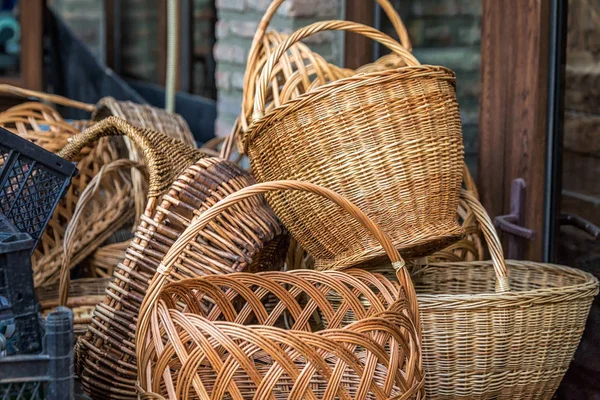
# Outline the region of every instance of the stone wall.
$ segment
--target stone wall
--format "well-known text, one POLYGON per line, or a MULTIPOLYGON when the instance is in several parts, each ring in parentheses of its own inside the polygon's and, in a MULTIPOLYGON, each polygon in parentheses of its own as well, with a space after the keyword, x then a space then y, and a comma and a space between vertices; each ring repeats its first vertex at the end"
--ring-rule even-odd
MULTIPOLYGON (((216 30, 217 43, 214 49, 214 54, 216 62, 216 82, 218 93, 216 132, 220 136, 227 135, 240 111, 242 88, 247 55, 257 26, 271 0, 216 0, 218 19, 216 30)), ((288 33, 316 21, 341 17, 342 10, 342 0, 289 0, 284 2, 272 21, 270 26, 279 31, 288 33)), ((343 37, 331 32, 324 32, 315 39, 307 42, 314 51, 337 63, 342 59, 341 45, 343 37)))

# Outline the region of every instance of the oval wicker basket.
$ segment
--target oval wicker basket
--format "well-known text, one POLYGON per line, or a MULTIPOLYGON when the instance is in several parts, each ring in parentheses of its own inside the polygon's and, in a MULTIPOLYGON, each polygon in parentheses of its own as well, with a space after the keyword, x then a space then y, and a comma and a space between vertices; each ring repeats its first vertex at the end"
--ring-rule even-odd
POLYGON ((142 398, 268 398, 364 398, 368 395, 378 399, 424 398, 420 362, 418 311, 415 295, 403 261, 388 237, 360 209, 332 191, 305 182, 282 181, 254 185, 234 193, 200 215, 180 236, 163 259, 142 303, 137 326, 136 351, 140 361, 139 380, 142 398), (379 240, 395 267, 402 286, 391 293, 392 283, 381 276, 364 271, 299 271, 207 276, 166 285, 180 258, 195 242, 195 236, 231 207, 263 193, 283 190, 301 190, 327 198, 359 221, 364 228, 379 240), (326 298, 332 291, 345 300, 334 309, 326 298), (349 314, 358 321, 345 327, 343 322, 349 314), (368 306, 360 303, 366 299, 368 306))
MULTIPOLYGON (((456 220, 463 161, 461 125, 454 85, 454 74, 445 68, 419 65, 412 55, 391 38, 364 25, 340 21, 331 21, 311 25, 296 32, 272 53, 262 72, 256 96, 254 122, 245 136, 244 143, 251 161, 253 172, 259 181, 294 179, 315 183, 334 190, 359 206, 389 234, 400 251, 407 257, 416 257, 433 253, 459 239, 463 232, 456 220), (264 93, 268 90, 271 71, 281 53, 297 41, 314 33, 331 29, 357 32, 381 42, 405 59, 410 66, 387 71, 353 76, 318 87, 264 114, 264 93)), ((382 250, 357 224, 346 216, 336 214, 321 201, 298 193, 275 193, 267 195, 267 200, 287 228, 315 259, 317 269, 341 267, 383 258, 382 250)))
MULTIPOLYGON (((120 263, 114 267, 114 280, 110 283, 105 300, 96 307, 92 321, 85 336, 79 340, 76 366, 84 388, 94 399, 137 399, 135 385, 137 374, 134 339, 138 309, 160 261, 197 213, 201 213, 226 196, 254 183, 254 179, 246 172, 229 162, 216 158, 204 158, 186 169, 170 186, 160 200, 145 213, 120 263)), ((289 238, 263 198, 254 198, 223 214, 207 228, 194 237, 194 243, 180 258, 169 279, 175 280, 209 274, 221 274, 245 270, 257 271, 259 267, 269 270, 282 269, 289 238)))
MULTIPOLYGON (((428 400, 473 400, 551 399, 570 363, 581 338, 592 301, 598 292, 598 280, 591 274, 569 267, 528 261, 504 260, 500 242, 492 222, 475 196, 465 191, 462 196, 475 215, 492 256, 492 261, 454 262, 433 263, 416 269, 412 274, 418 298, 422 331, 423 366, 426 373, 426 391, 428 400)), ((382 265, 370 270, 392 277, 390 265, 382 265)), ((329 298, 334 306, 341 302, 329 298)))

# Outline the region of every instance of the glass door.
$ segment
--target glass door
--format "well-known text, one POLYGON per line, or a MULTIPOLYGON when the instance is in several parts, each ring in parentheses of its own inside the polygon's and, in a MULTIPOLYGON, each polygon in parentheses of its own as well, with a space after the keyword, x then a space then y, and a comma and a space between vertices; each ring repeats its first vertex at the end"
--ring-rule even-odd
MULTIPOLYGON (((562 147, 559 151, 562 159, 562 186, 556 196, 561 218, 557 224, 555 253, 557 262, 584 270, 600 277, 600 230, 596 227, 600 226, 600 0, 569 0, 566 28, 566 64, 563 70, 564 89, 563 94, 564 114, 562 147)), ((600 399, 600 300, 597 296, 594 302, 581 343, 574 360, 556 396, 557 399, 600 399)))

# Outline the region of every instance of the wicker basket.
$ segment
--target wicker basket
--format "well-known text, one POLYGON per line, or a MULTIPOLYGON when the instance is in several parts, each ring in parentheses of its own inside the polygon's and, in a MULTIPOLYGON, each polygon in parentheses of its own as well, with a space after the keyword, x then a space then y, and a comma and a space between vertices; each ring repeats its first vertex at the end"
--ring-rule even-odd
MULTIPOLYGON (((63 258, 63 241, 68 224, 72 221, 73 214, 81 194, 93 178, 103 167, 120 158, 117 145, 105 138, 94 145, 84 149, 72 160, 77 161, 79 175, 73 178, 71 186, 60 202, 40 240, 32 258, 35 286, 56 282, 63 258)), ((106 181, 92 198, 82 218, 81 229, 85 234, 78 235, 71 245, 73 250, 72 265, 77 264, 117 229, 129 221, 133 216, 133 206, 134 200, 131 194, 131 183, 120 175, 115 174, 110 181, 106 181)), ((86 121, 67 122, 50 106, 36 102, 27 102, 0 113, 0 126, 5 128, 53 152, 65 146, 70 138, 77 134, 90 123, 86 121)), ((53 100, 58 104, 67 105, 84 108, 77 103, 53 95, 48 99, 45 94, 27 91, 23 93, 19 89, 0 85, 0 92, 27 95, 53 100)))
POLYGON ((136 339, 136 352, 140 361, 139 378, 142 398, 224 398, 231 397, 243 399, 258 398, 363 398, 368 394, 374 398, 422 398, 419 340, 418 309, 413 288, 402 259, 387 236, 355 206, 334 192, 309 183, 282 181, 254 185, 232 194, 202 214, 181 234, 162 261, 140 308, 136 339), (383 277, 359 270, 344 272, 291 271, 204 277, 185 280, 166 286, 185 252, 196 243, 195 237, 228 209, 264 193, 284 190, 300 190, 323 196, 345 210, 379 240, 392 261, 403 288, 390 292, 393 285, 383 277), (327 300, 327 294, 338 293, 345 302, 334 309, 327 300), (350 315, 359 321, 344 327, 343 320, 350 315), (370 305, 364 306, 360 300, 367 298, 370 305))
MULTIPOLYGON (((215 158, 204 158, 185 170, 171 185, 160 201, 143 215, 134 237, 126 251, 122 262, 114 267, 114 280, 109 286, 105 300, 96 307, 93 320, 85 336, 81 339, 78 347, 77 366, 85 390, 95 399, 108 399, 137 398, 135 386, 137 373, 134 342, 135 324, 139 307, 151 279, 164 255, 194 217, 231 193, 255 183, 250 175, 229 162, 215 158)), ((281 269, 288 244, 288 236, 262 198, 254 198, 224 214, 208 228, 196 235, 193 242, 197 244, 186 250, 173 271, 171 279, 175 280, 213 273, 220 274, 245 270, 256 271, 258 267, 275 270, 281 269)))
MULTIPOLYGON (((311 182, 330 188, 354 202, 389 233, 399 250, 409 258, 433 253, 460 238, 463 232, 456 220, 463 161, 461 125, 454 85, 454 74, 445 68, 419 65, 412 55, 391 38, 364 25, 340 21, 331 21, 313 24, 295 33, 272 53, 262 73, 255 103, 255 120, 246 135, 244 142, 252 164, 252 170, 259 181, 295 179, 311 182), (272 68, 281 53, 297 41, 314 33, 330 29, 353 31, 375 39, 391 48, 412 66, 377 73, 363 74, 335 81, 310 91, 264 115, 264 94, 268 89, 272 68)), ((326 206, 322 201, 297 193, 274 193, 267 196, 270 205, 293 235, 314 258, 318 269, 346 266, 368 261, 375 262, 383 256, 381 249, 355 222, 326 206)))
MULTIPOLYGON (((501 244, 491 221, 475 197, 466 191, 463 197, 475 214, 492 256, 492 261, 456 262, 433 263, 417 269, 412 275, 418 297, 422 327, 423 365, 426 372, 426 391, 428 399, 467 400, 551 399, 570 363, 581 338, 592 301, 598 292, 598 280, 592 275, 576 269, 563 266, 526 261, 503 260, 501 244)), ((388 264, 371 270, 392 277, 391 269, 388 264)), ((340 302, 330 298, 334 306, 340 302)))
POLYGON ((417 287, 423 330, 423 363, 427 372, 426 388, 429 399, 551 399, 570 363, 581 338, 593 298, 598 292, 598 281, 592 275, 569 267, 525 261, 504 261, 500 242, 491 221, 477 200, 468 194, 464 197, 476 216, 489 247, 493 261, 432 264, 421 269, 413 275, 417 287), (510 291, 506 281, 504 276, 510 277, 510 291))

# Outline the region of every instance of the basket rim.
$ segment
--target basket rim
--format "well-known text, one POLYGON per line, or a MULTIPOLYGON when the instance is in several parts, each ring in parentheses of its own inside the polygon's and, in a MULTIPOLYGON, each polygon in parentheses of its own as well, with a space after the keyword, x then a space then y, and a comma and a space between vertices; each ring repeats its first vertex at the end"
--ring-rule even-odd
MULTIPOLYGON (((509 269, 517 267, 553 270, 581 279, 581 282, 568 286, 496 293, 456 294, 417 294, 420 310, 445 309, 505 308, 535 304, 558 303, 568 300, 572 300, 574 295, 581 297, 597 296, 599 289, 599 280, 593 274, 575 268, 557 264, 517 260, 506 260, 506 264, 509 269)), ((491 259, 486 261, 430 263, 422 271, 429 267, 442 268, 457 266, 466 268, 485 267, 494 268, 491 259)))
POLYGON ((273 119, 280 120, 291 110, 295 110, 303 106, 310 101, 318 100, 327 95, 334 89, 345 91, 353 89, 358 85, 363 86, 375 81, 380 84, 393 80, 405 79, 405 75, 409 75, 410 79, 422 77, 429 75, 442 79, 449 80, 455 84, 456 78, 455 72, 446 67, 424 64, 416 66, 406 66, 390 69, 383 71, 376 71, 365 73, 360 73, 346 78, 342 78, 317 87, 294 98, 285 103, 273 108, 265 113, 260 119, 251 122, 246 133, 243 134, 242 141, 245 153, 247 153, 251 143, 255 141, 258 132, 264 132, 263 126, 273 119), (412 74, 416 71, 422 71, 416 75, 412 74))

